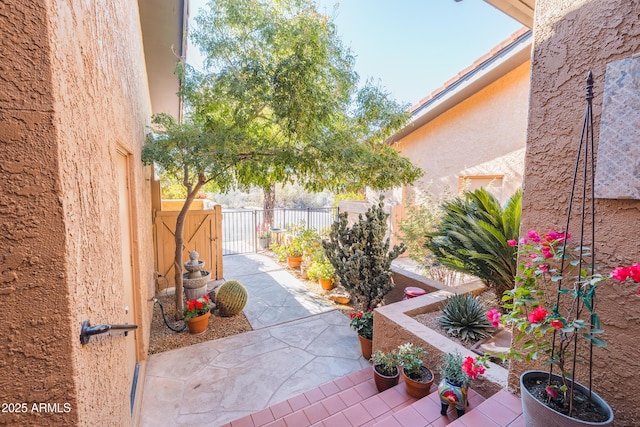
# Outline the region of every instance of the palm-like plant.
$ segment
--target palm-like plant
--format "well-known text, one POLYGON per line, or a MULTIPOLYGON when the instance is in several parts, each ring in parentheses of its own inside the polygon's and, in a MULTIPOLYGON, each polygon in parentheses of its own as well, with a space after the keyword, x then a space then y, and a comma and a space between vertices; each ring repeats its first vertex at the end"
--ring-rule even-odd
POLYGON ((444 203, 442 220, 434 232, 427 233, 426 248, 431 251, 440 263, 453 270, 478 277, 488 286, 494 288, 499 295, 514 287, 517 268, 517 249, 509 245, 508 240, 518 240, 520 222, 522 193, 519 189, 507 202, 503 208, 495 197, 482 188, 444 203))

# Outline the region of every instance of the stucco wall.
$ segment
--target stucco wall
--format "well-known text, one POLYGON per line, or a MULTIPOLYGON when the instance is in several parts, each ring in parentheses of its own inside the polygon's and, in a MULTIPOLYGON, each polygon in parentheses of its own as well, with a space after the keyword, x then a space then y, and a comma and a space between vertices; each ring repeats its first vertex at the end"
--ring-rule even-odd
MULTIPOLYGON (((570 189, 572 170, 585 108, 584 98, 586 73, 592 69, 595 81, 593 107, 597 145, 606 63, 632 56, 640 50, 640 3, 623 0, 599 1, 577 0, 536 0, 536 6, 534 50, 532 68, 531 99, 528 132, 521 230, 563 228, 570 189)), ((637 373, 640 368, 640 361, 637 356, 640 300, 633 287, 607 282, 598 288, 598 310, 608 347, 595 349, 594 390, 606 399, 615 412, 617 426, 640 426, 640 408, 637 404, 637 373)), ((640 235, 640 200, 596 200, 596 261, 606 274, 613 267, 640 261, 640 253, 636 236, 640 235)), ((518 376, 523 367, 515 364, 510 379, 511 386, 516 386, 518 376)))
POLYGON ((409 158, 425 172, 424 176, 413 188, 420 190, 428 189, 434 196, 445 190, 458 191, 458 175, 503 175, 503 199, 509 198, 521 184, 524 163, 529 85, 529 62, 521 65, 498 80, 418 129, 401 139, 395 146, 405 156, 409 158))
POLYGON ((82 347, 78 338, 83 319, 96 323, 125 323, 116 167, 117 149, 130 155, 130 185, 132 208, 134 280, 138 329, 138 359, 144 359, 147 350, 153 280, 150 191, 139 156, 150 114, 137 6, 133 1, 85 2, 57 0, 42 3, 11 0, 0 5, 3 64, 10 64, 9 73, 5 67, 0 77, 1 135, 8 142, 6 150, 1 150, 0 179, 3 197, 0 206, 3 211, 2 239, 11 242, 3 256, 1 294, 3 310, 3 335, 10 338, 2 343, 0 402, 21 402, 70 403, 69 413, 26 414, 25 418, 0 416, 0 423, 31 425, 130 425, 129 398, 131 383, 127 366, 125 339, 122 335, 95 339, 82 347))
POLYGON ((0 404, 26 403, 26 407, 7 407, 8 412, 0 413, 0 425, 72 425, 78 421, 72 369, 69 358, 76 332, 70 328, 70 311, 64 253, 65 233, 55 129, 54 98, 51 87, 50 41, 47 35, 47 10, 40 2, 7 1, 0 3, 0 55, 2 67, 0 78, 0 210, 0 305, 3 309, 0 324, 0 404), (72 411, 59 413, 38 413, 32 411, 32 403, 70 403, 72 411))

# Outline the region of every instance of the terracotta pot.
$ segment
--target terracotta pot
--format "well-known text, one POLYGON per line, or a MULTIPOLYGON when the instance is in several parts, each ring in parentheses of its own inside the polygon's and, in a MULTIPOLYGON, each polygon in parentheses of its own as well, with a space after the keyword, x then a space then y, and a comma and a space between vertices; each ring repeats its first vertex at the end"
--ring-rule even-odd
POLYGON ((450 404, 454 404, 457 410, 458 417, 464 415, 466 407, 468 404, 467 396, 468 388, 468 384, 459 385, 448 381, 447 379, 443 379, 438 386, 438 391, 441 402, 441 415, 447 415, 447 411, 450 404))
POLYGON ((382 392, 397 385, 399 381, 400 372, 396 367, 396 374, 393 376, 387 376, 382 374, 377 371, 376 366, 372 367, 374 374, 374 380, 377 388, 379 392, 382 392))
MULTIPOLYGON (((612 409, 607 403, 594 392, 591 393, 593 403, 601 409, 608 417, 605 421, 599 422, 594 422, 584 421, 574 418, 568 416, 556 411, 534 397, 524 385, 530 381, 534 381, 539 380, 546 383, 548 380, 548 372, 532 370, 523 372, 520 378, 522 409, 523 407, 523 417, 527 427, 571 427, 594 426, 609 426, 613 424, 614 416, 612 409)), ((575 381, 573 388, 588 396, 588 388, 575 381)), ((560 380, 558 375, 552 374, 552 378, 560 380)))
POLYGON ((401 371, 402 376, 406 385, 407 393, 411 396, 419 399, 429 395, 431 387, 434 381, 434 377, 433 372, 426 367, 422 366, 421 368, 423 372, 427 371, 431 374, 431 379, 426 382, 422 382, 411 379, 405 372, 404 368, 401 371))
POLYGON ((333 280, 331 279, 325 279, 319 278, 319 282, 323 290, 331 290, 333 287, 333 280))
POLYGON ((292 268, 299 268, 302 262, 302 256, 294 257, 289 256, 287 259, 288 266, 292 268))
POLYGON ((187 320, 188 329, 190 334, 198 334, 202 333, 206 331, 211 313, 207 312, 206 314, 187 320))
POLYGON ((362 356, 367 360, 371 359, 372 351, 372 339, 369 339, 358 335, 358 337, 360 344, 362 356))

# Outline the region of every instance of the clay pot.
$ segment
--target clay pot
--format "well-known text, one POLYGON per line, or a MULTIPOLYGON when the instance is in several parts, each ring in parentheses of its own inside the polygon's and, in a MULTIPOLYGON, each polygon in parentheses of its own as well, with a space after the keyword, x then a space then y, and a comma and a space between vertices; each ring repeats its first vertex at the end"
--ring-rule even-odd
POLYGON ((188 329, 190 334, 198 334, 202 333, 206 331, 211 313, 207 312, 206 314, 187 320, 188 329))
POLYGON ((289 256, 287 259, 288 266, 292 268, 299 268, 302 262, 302 256, 295 257, 289 256))
POLYGON ((382 392, 397 385, 399 381, 400 372, 396 367, 396 374, 392 376, 387 376, 382 374, 377 371, 375 364, 372 368, 374 373, 374 380, 377 388, 379 392, 382 392))
POLYGON ((371 359, 372 353, 372 340, 358 335, 358 337, 360 344, 362 356, 367 360, 371 359))
POLYGON ((426 367, 422 366, 421 368, 423 372, 429 372, 431 376, 430 380, 426 382, 422 382, 414 380, 406 374, 404 368, 401 371, 402 376, 406 385, 407 393, 411 396, 419 399, 427 396, 430 392, 431 387, 434 381, 434 377, 433 372, 426 367))
POLYGON ((323 290, 331 290, 333 287, 333 280, 331 279, 325 279, 319 278, 319 282, 323 290))

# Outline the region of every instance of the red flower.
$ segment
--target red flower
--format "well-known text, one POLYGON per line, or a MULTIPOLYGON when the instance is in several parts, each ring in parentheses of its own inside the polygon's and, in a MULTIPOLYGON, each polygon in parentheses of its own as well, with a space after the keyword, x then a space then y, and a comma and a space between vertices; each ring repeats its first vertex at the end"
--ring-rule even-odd
POLYGON ((208 303, 210 300, 208 293, 207 295, 206 293, 203 297, 204 300, 208 303))
POLYGON ((629 267, 629 274, 632 280, 637 283, 640 283, 640 264, 636 263, 629 267))
POLYGON ((553 398, 557 398, 559 395, 559 394, 556 388, 552 386, 548 386, 545 390, 548 395, 553 398))
POLYGON ((556 330, 561 328, 565 326, 564 325, 562 321, 557 319, 553 319, 555 320, 551 321, 551 326, 556 330))
POLYGON ((363 314, 361 311, 360 313, 358 313, 357 317, 360 318, 362 318, 363 314))
POLYGON ((499 325, 501 315, 500 312, 496 309, 494 308, 486 312, 486 316, 487 318, 491 323, 494 328, 497 328, 499 325))
POLYGON ((513 240, 508 240, 507 242, 509 246, 513 247, 517 246, 518 242, 517 241, 512 239, 513 240))
POLYGON ((623 282, 627 280, 627 279, 630 275, 630 267, 616 267, 611 273, 611 277, 616 280, 623 282))
POLYGON ((538 267, 540 271, 547 272, 548 272, 548 265, 544 264, 538 267))
POLYGON ((464 361, 461 367, 464 372, 472 379, 476 379, 478 374, 482 374, 486 371, 485 367, 481 364, 477 364, 474 358, 467 356, 464 361))
POLYGON ((350 316, 350 319, 354 319, 356 317, 356 313, 355 312, 351 312, 349 316, 350 316))
POLYGON ((537 306, 533 311, 529 313, 528 318, 529 322, 533 324, 535 324, 539 323, 545 319, 547 315, 547 313, 545 309, 541 306, 537 306))
POLYGON ((195 304, 197 308, 198 309, 202 309, 203 307, 203 303, 199 301, 197 301, 196 299, 195 304))

